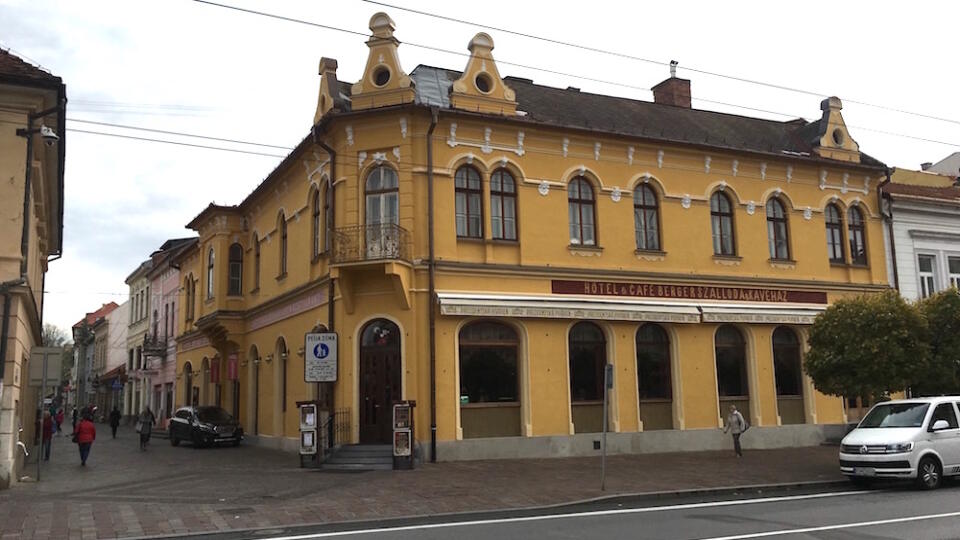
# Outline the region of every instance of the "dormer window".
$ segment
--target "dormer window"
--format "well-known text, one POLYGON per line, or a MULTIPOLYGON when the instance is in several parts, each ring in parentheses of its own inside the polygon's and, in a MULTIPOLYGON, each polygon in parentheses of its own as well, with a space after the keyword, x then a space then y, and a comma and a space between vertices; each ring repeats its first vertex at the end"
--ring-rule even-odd
POLYGON ((373 81, 376 86, 380 87, 384 86, 390 81, 391 75, 389 68, 385 66, 378 66, 374 71, 372 77, 373 81))
POLYGON ((491 79, 489 75, 485 73, 481 73, 476 76, 475 81, 476 86, 479 91, 483 93, 488 93, 492 90, 493 84, 491 79))

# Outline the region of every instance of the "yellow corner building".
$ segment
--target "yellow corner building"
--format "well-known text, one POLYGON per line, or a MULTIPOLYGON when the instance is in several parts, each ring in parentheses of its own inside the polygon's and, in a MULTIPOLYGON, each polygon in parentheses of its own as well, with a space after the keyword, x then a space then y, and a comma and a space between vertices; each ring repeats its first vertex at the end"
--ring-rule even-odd
POLYGON ((336 80, 337 61, 323 58, 315 128, 260 186, 235 206, 208 206, 187 226, 200 234, 198 245, 179 256, 184 301, 177 355, 178 404, 218 404, 238 415, 248 435, 263 444, 295 450, 298 434, 297 401, 318 400, 335 416, 338 443, 390 444, 392 403, 415 399, 415 439, 423 457, 442 460, 591 455, 603 420, 604 367, 611 364, 614 373, 608 415, 611 452, 723 449, 730 442, 717 431, 729 404, 736 404, 754 427, 747 445, 769 447, 819 444, 845 416, 841 399, 818 394, 801 370, 808 326, 829 303, 840 297, 876 292, 888 287, 877 188, 888 179, 885 165, 861 152, 842 119, 840 99, 823 100, 821 120, 780 122, 693 109, 689 81, 672 76, 654 88, 654 103, 543 86, 499 73, 490 35, 479 33, 469 42, 470 57, 462 72, 421 65, 408 74, 401 65, 393 20, 379 12, 370 20, 369 56, 362 80, 350 85, 336 80), (339 335, 339 363, 336 383, 304 383, 304 334, 319 329, 339 335))

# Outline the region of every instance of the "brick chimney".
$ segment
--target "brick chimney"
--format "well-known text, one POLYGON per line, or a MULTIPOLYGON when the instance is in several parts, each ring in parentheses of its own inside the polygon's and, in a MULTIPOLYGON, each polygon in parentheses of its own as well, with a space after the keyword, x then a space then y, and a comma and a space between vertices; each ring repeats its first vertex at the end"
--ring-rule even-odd
POLYGON ((677 61, 671 61, 670 68, 671 77, 665 80, 652 88, 655 103, 691 109, 691 97, 690 80, 676 77, 676 73, 677 61))

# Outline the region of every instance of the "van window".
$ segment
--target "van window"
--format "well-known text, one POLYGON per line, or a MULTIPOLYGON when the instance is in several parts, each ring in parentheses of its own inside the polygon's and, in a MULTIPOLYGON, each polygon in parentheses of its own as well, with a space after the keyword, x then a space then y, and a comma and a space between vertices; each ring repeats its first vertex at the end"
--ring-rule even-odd
POLYGON ((929 403, 892 403, 888 404, 879 404, 873 408, 861 422, 857 428, 917 427, 922 427, 924 418, 929 407, 929 403))
POLYGON ((946 420, 951 429, 958 429, 958 424, 952 403, 942 403, 936 407, 930 421, 929 426, 932 427, 934 423, 940 420, 946 420))

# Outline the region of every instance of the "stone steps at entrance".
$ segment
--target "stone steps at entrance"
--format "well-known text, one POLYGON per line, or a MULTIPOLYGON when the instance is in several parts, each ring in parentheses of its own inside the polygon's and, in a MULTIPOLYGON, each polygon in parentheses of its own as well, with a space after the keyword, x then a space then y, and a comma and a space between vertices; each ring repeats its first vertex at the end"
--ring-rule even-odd
POLYGON ((325 469, 338 470, 391 470, 393 466, 392 447, 388 445, 344 445, 335 451, 333 455, 321 466, 325 469))

